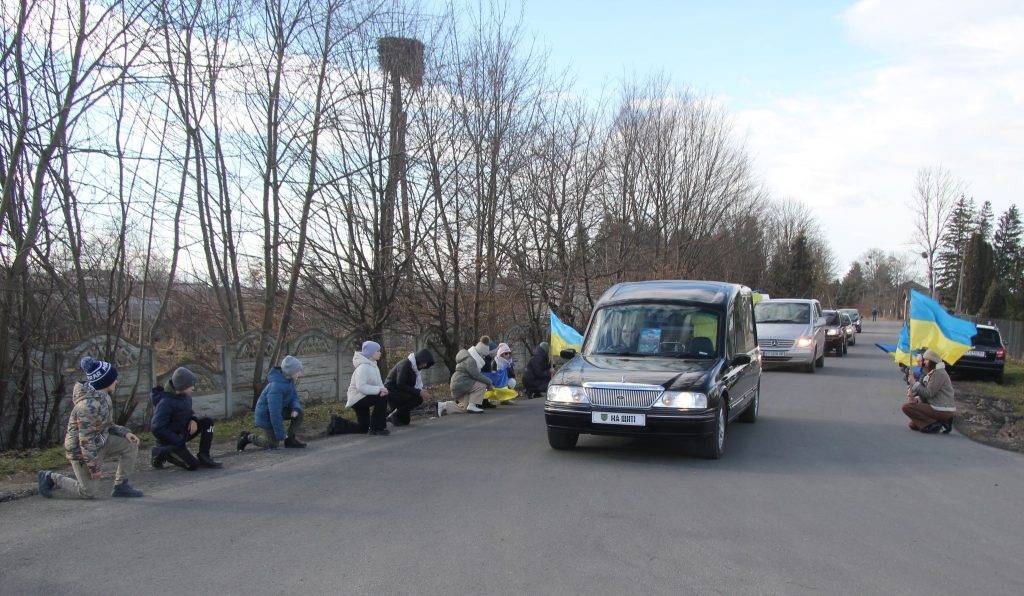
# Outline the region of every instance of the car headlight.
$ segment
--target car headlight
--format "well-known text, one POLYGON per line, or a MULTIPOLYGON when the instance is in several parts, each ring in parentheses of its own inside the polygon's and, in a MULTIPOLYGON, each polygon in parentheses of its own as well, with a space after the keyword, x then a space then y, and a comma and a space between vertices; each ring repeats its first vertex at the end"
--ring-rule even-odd
POLYGON ((798 338, 795 343, 796 347, 800 348, 804 348, 812 346, 813 340, 810 338, 798 338))
POLYGON ((827 335, 831 336, 835 336, 838 335, 838 330, 834 329, 831 329, 827 330, 827 335))
POLYGON ((552 385, 548 387, 547 396, 547 400, 551 402, 573 404, 588 404, 589 401, 583 388, 578 386, 552 385))
POLYGON ((683 391, 666 391, 653 405, 653 407, 671 408, 678 409, 707 409, 707 395, 702 393, 683 391))

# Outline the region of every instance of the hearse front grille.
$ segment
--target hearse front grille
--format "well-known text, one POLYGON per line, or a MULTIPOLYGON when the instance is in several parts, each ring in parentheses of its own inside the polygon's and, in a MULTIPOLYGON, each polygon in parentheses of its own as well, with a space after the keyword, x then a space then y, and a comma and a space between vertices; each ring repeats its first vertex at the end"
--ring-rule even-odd
POLYGON ((620 384, 585 384, 584 388, 588 398, 592 405, 628 408, 649 408, 662 394, 664 390, 661 386, 653 385, 644 385, 624 383, 620 384))

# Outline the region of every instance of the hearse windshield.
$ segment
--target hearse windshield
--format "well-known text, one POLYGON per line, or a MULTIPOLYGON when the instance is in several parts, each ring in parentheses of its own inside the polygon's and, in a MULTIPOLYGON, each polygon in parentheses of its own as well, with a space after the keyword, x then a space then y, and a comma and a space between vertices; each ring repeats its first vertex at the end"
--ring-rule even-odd
POLYGON ((755 322, 761 324, 770 324, 774 323, 791 324, 808 324, 810 320, 810 305, 804 303, 762 302, 755 305, 755 322))
POLYGON ((720 314, 713 309, 697 306, 662 304, 627 304, 602 308, 596 313, 583 350, 584 355, 601 355, 697 359, 710 359, 718 356, 718 335, 720 314))

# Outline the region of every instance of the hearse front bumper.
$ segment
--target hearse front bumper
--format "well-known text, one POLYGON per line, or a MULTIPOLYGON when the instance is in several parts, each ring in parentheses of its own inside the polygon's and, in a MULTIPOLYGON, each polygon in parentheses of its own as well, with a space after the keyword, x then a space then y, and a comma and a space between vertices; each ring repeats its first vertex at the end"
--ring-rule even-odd
POLYGON ((588 406, 576 406, 559 403, 545 402, 545 418, 548 428, 585 434, 627 437, 665 437, 698 438, 714 435, 716 411, 712 408, 692 411, 685 411, 674 410, 664 411, 660 408, 622 409, 588 406), (592 417, 594 412, 601 413, 630 414, 642 414, 645 418, 644 426, 627 426, 594 422, 592 417))

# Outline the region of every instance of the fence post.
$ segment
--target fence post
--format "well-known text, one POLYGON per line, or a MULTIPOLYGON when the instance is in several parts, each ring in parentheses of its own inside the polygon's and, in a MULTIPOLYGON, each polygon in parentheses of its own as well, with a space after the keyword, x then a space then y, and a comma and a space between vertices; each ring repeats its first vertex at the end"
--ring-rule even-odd
POLYGON ((336 339, 335 343, 336 389, 336 399, 338 402, 342 402, 344 398, 342 383, 342 369, 343 347, 342 340, 336 339))
POLYGON ((231 344, 226 343, 222 347, 222 358, 223 380, 225 407, 225 417, 228 418, 232 417, 234 413, 233 394, 233 356, 231 344))

